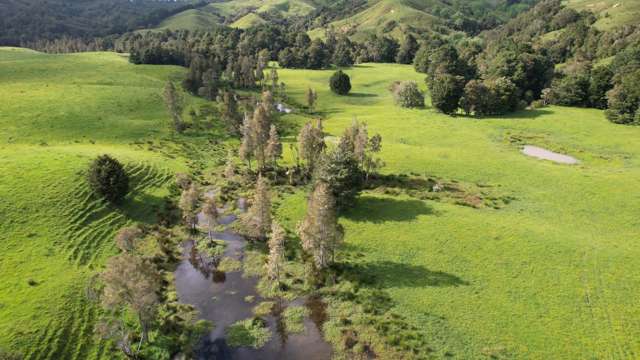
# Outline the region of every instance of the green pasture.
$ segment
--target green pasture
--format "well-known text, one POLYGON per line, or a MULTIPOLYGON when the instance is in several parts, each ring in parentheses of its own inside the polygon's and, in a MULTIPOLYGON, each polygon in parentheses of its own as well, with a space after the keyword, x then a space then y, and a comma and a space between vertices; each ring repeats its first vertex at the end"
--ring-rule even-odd
MULTIPOLYGON (((640 265, 635 259, 640 255, 638 210, 640 179, 640 129, 610 124, 599 110, 554 107, 522 111, 505 117, 484 119, 445 116, 430 109, 403 109, 395 106, 388 88, 394 80, 416 80, 424 88, 423 75, 415 73, 409 65, 362 64, 346 71, 351 76, 353 88, 349 97, 330 94, 327 84, 332 71, 280 70, 280 80, 286 83, 292 102, 303 103, 308 86, 318 90, 317 115, 323 115, 325 131, 337 137, 355 116, 368 124, 369 135, 380 133, 384 139, 381 156, 387 164, 382 173, 426 177, 480 186, 482 195, 515 198, 500 209, 471 207, 399 196, 390 196, 376 190, 363 193, 354 209, 344 214, 340 220, 346 229, 345 253, 392 296, 400 312, 427 333, 436 353, 457 358, 488 357, 602 359, 636 358, 640 351, 640 309, 636 298, 640 290, 640 265), (525 143, 572 155, 581 161, 579 165, 562 165, 525 156, 519 151, 525 143)), ((286 196, 278 205, 278 215, 292 230, 305 211, 305 193, 286 196)), ((302 122, 307 116, 293 115, 291 121, 302 122)))
POLYGON ((1 48, 0 53, 0 96, 3 100, 0 114, 0 254, 0 348, 22 353, 26 359, 79 359, 112 358, 104 343, 96 339, 92 331, 98 309, 85 296, 88 280, 116 250, 111 239, 120 227, 133 222, 154 223, 156 214, 168 192, 166 186, 176 171, 186 168, 181 158, 169 159, 151 146, 169 134, 168 119, 160 96, 167 78, 182 71, 177 67, 133 66, 122 56, 110 53, 89 53, 73 55, 47 55, 22 49, 1 48), (132 191, 122 206, 116 208, 93 196, 86 183, 83 173, 92 159, 106 152, 124 163, 130 175, 132 191))

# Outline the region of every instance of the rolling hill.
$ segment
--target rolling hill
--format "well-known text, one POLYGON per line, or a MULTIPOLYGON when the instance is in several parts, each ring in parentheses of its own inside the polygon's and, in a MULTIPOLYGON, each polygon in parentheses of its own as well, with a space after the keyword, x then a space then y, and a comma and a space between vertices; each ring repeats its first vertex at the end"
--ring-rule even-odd
POLYGON ((601 30, 608 30, 618 26, 624 25, 637 24, 640 18, 640 1, 628 0, 629 1, 615 0, 569 0, 565 2, 567 6, 579 10, 586 10, 594 12, 599 17, 595 25, 601 30))

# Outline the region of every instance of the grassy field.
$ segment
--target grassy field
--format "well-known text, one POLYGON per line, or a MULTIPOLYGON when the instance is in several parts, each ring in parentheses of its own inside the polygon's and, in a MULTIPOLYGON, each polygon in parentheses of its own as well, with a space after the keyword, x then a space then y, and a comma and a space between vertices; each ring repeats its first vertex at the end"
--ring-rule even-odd
MULTIPOLYGON (((373 191, 362 194, 355 208, 340 218, 347 232, 345 253, 393 297, 397 309, 425 332, 436 354, 458 358, 505 357, 512 358, 633 359, 640 355, 640 309, 637 305, 640 282, 637 203, 640 174, 638 128, 613 125, 606 121, 601 111, 555 107, 520 112, 504 118, 479 119, 446 117, 429 109, 406 110, 395 106, 387 87, 396 80, 423 80, 410 66, 365 64, 346 70, 353 82, 352 94, 341 98, 328 92, 329 71, 279 70, 292 102, 302 103, 308 86, 319 91, 318 113, 325 118, 325 130, 337 137, 355 116, 368 123, 370 134, 379 133, 383 136, 384 173, 438 178, 478 189, 480 198, 512 198, 499 209, 471 207, 373 191), (579 166, 560 165, 527 157, 519 152, 522 144, 538 145, 579 158, 579 166)), ((216 156, 209 145, 204 156, 196 146, 207 138, 188 133, 179 139, 172 137, 160 95, 165 81, 184 70, 175 67, 130 65, 125 58, 113 53, 90 53, 71 55, 47 55, 25 50, 0 48, 0 97, 6 100, 0 108, 0 281, 0 347, 24 352, 27 359, 84 359, 111 358, 105 347, 90 334, 97 310, 83 296, 87 280, 115 250, 110 239, 118 228, 133 221, 153 222, 173 172, 183 171, 201 156, 212 162, 216 156), (125 163, 133 177, 134 190, 122 207, 116 209, 91 196, 81 174, 91 159, 101 153, 110 153, 125 163)), ((278 215, 291 230, 304 213, 305 193, 299 192, 279 200, 278 215)), ((282 120, 299 124, 310 117, 293 113, 282 120)))
POLYGON ((0 97, 4 98, 0 113, 0 266, 0 348, 23 353, 26 359, 82 359, 113 358, 102 343, 95 340, 92 331, 97 309, 84 297, 87 281, 115 250, 111 238, 119 228, 131 222, 155 223, 156 213, 168 192, 166 185, 175 171, 186 168, 180 157, 172 159, 151 148, 169 134, 168 119, 161 100, 161 92, 167 78, 184 70, 174 67, 130 65, 126 58, 110 53, 89 53, 73 55, 47 55, 22 49, 0 48, 0 97), (116 208, 93 196, 86 184, 83 174, 92 158, 107 152, 124 163, 131 177, 133 190, 123 205, 116 208))
MULTIPOLYGON (((331 71, 280 70, 280 79, 287 84, 288 95, 301 104, 308 86, 318 90, 318 112, 325 116, 325 130, 338 137, 354 116, 368 123, 369 134, 380 133, 383 138, 384 173, 433 177, 481 187, 483 197, 508 196, 516 199, 500 209, 486 208, 477 209, 445 202, 423 201, 403 195, 390 196, 374 191, 363 193, 354 209, 340 219, 346 230, 346 248, 367 274, 375 276, 378 285, 390 292, 400 311, 426 332, 437 353, 466 359, 487 356, 514 358, 630 359, 640 357, 640 309, 637 305, 637 295, 640 291, 640 245, 634 240, 638 238, 638 190, 640 186, 640 145, 637 141, 640 129, 610 124, 598 110, 555 107, 520 112, 504 118, 478 119, 445 116, 428 109, 407 110, 394 106, 388 87, 393 80, 415 80, 422 84, 423 75, 416 74, 410 66, 365 64, 347 71, 354 85, 350 96, 339 97, 329 93, 327 85, 331 71), (575 166, 561 165, 524 156, 519 152, 522 144, 533 144, 574 156, 582 162, 575 166)), ((291 230, 304 212, 305 194, 301 192, 281 199, 279 215, 291 230)))

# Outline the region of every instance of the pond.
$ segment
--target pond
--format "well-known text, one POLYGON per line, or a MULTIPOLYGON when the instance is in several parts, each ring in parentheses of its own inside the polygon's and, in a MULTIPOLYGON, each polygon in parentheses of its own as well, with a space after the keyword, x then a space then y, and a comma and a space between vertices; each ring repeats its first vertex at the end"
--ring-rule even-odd
MULTIPOLYGON (((272 334, 271 338, 262 348, 239 347, 235 348, 228 345, 225 336, 226 328, 238 321, 253 317, 252 308, 263 300, 256 291, 257 278, 243 277, 242 270, 224 273, 216 270, 214 265, 207 261, 203 261, 194 246, 194 240, 183 243, 183 258, 175 272, 175 281, 179 300, 183 303, 191 304, 200 312, 200 318, 208 320, 214 324, 214 328, 199 344, 196 351, 198 359, 262 359, 266 360, 287 359, 326 360, 331 359, 332 348, 322 337, 321 327, 325 317, 323 303, 314 298, 298 299, 290 303, 281 299, 268 299, 277 303, 271 314, 263 318, 272 334), (307 307, 311 316, 304 319, 305 332, 296 334, 287 334, 284 328, 281 316, 283 310, 290 305, 307 307), (246 297, 254 297, 252 302, 245 301, 246 297)), ((247 242, 244 237, 227 229, 222 232, 213 232, 214 238, 225 241, 226 245, 224 256, 240 261, 244 260, 244 252, 247 242)), ((221 225, 231 225, 236 219, 236 215, 228 215, 218 219, 221 225)), ((243 208, 244 203, 240 202, 239 207, 243 208)))

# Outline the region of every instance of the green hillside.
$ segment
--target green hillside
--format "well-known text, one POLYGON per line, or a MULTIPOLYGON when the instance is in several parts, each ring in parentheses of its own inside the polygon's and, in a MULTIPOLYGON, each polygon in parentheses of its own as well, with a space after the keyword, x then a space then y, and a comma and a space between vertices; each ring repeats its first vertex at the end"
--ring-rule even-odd
POLYGON ((631 0, 627 1, 609 0, 567 0, 563 2, 568 6, 580 10, 587 10, 593 12, 598 15, 598 20, 595 26, 602 30, 608 30, 623 25, 637 24, 640 17, 640 1, 631 0))
MULTIPOLYGON (((439 19, 417 7, 409 1, 401 0, 381 0, 373 2, 371 6, 351 17, 336 21, 327 26, 332 26, 339 32, 350 34, 355 34, 354 38, 360 39, 368 34, 386 34, 400 39, 404 33, 411 31, 428 31, 435 24, 439 22, 439 19)), ((324 27, 310 32, 310 37, 322 37, 324 34, 324 27)))
POLYGON ((201 9, 191 9, 172 16, 164 20, 156 29, 163 29, 178 30, 182 29, 187 30, 205 30, 215 26, 217 26, 223 22, 223 18, 209 8, 206 7, 201 9))
MULTIPOLYGON (((88 279, 114 254, 113 235, 121 227, 132 222, 156 223, 156 211, 162 208, 168 184, 176 170, 186 168, 180 157, 169 158, 154 149, 154 143, 169 135, 168 120, 160 95, 168 76, 184 72, 181 68, 166 66, 133 66, 122 56, 112 53, 86 53, 74 55, 47 55, 23 49, 0 48, 0 96, 5 100, 0 111, 0 166, 2 173, 0 184, 0 253, 0 348, 23 352, 25 359, 112 359, 114 355, 92 334, 97 311, 85 296, 88 279), (109 153, 124 163, 130 175, 133 189, 123 205, 117 208, 94 196, 87 186, 84 174, 90 161, 97 155, 109 153)), ((170 152, 171 146, 165 145, 163 149, 170 152)))
POLYGON ((260 14, 271 12, 276 13, 284 17, 299 16, 304 16, 313 10, 314 6, 301 0, 232 0, 228 1, 212 3, 200 8, 188 10, 170 17, 161 23, 158 29, 174 29, 205 30, 217 25, 226 24, 232 27, 242 28, 246 28, 264 23, 264 20, 260 16, 260 14))
MULTIPOLYGON (((504 117, 481 119, 445 116, 429 109, 403 109, 396 106, 387 88, 393 80, 423 80, 409 65, 361 64, 347 71, 354 85, 350 96, 334 96, 326 87, 331 71, 280 70, 280 77, 294 101, 303 102, 308 87, 318 90, 317 112, 325 115, 324 128, 331 136, 339 136, 355 117, 367 123, 369 134, 381 133, 383 141, 384 174, 404 174, 413 179, 436 178, 463 189, 458 203, 428 200, 432 195, 419 187, 412 191, 392 185, 363 193, 354 209, 340 218, 347 234, 344 255, 378 286, 390 293, 400 312, 425 333, 435 358, 446 357, 465 359, 499 358, 564 359, 634 359, 640 351, 639 310, 635 296, 640 290, 640 264, 633 260, 640 255, 640 245, 635 241, 638 225, 636 207, 640 182, 640 145, 636 140, 639 128, 611 124, 600 110, 554 107, 524 111, 504 117), (577 157, 581 163, 572 167, 527 157, 520 152, 522 144, 533 144, 577 157)), ((278 216, 292 231, 304 213, 306 192, 285 196, 278 204, 278 216)))
POLYGON ((254 26, 260 25, 265 23, 266 21, 263 19, 258 15, 254 13, 250 13, 240 18, 234 22, 229 26, 242 29, 246 29, 251 27, 254 26))

